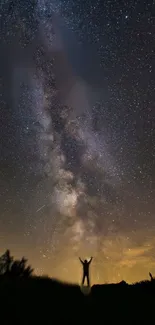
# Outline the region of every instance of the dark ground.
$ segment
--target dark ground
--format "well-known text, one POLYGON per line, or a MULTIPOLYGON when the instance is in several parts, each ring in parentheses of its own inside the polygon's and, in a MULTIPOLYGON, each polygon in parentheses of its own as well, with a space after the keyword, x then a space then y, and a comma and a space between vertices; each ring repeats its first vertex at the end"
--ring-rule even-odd
POLYGON ((145 281, 131 285, 129 285, 124 282, 117 284, 93 285, 89 295, 84 295, 79 286, 66 284, 46 278, 32 277, 26 279, 22 278, 12 278, 5 276, 0 276, 0 324, 66 324, 85 323, 102 324, 117 323, 125 324, 132 323, 139 324, 143 323, 150 324, 154 324, 155 320, 155 281, 145 281))

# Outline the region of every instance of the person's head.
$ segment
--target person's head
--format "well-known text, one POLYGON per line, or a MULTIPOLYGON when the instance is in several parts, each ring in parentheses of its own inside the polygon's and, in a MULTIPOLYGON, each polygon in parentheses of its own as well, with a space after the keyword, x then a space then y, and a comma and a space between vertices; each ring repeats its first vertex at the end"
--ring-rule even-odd
POLYGON ((87 263, 87 260, 85 258, 84 263, 87 263))

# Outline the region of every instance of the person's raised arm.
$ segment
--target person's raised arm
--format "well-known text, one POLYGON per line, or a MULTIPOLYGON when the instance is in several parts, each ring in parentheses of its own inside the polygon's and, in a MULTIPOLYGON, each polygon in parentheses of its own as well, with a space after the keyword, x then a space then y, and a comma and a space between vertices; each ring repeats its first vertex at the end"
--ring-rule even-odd
POLYGON ((89 261, 89 265, 90 264, 93 258, 92 256, 89 261))
POLYGON ((83 262, 81 258, 79 257, 80 262, 83 264, 83 262))

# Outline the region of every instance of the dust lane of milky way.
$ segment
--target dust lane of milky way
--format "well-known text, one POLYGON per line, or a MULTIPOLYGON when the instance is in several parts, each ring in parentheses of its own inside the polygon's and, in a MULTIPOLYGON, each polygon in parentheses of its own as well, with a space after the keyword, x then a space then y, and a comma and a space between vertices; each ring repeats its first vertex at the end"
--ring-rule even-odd
POLYGON ((149 271, 153 272, 155 268, 154 250, 155 246, 154 197, 155 188, 154 183, 155 132, 154 89, 154 51, 153 38, 154 32, 153 3, 133 1, 128 2, 92 1, 45 1, 41 0, 34 2, 2 1, 0 8, 2 41, 0 47, 1 92, 0 107, 1 116, 0 135, 0 246, 2 251, 7 248, 11 249, 13 254, 17 256, 26 255, 35 268, 37 274, 46 274, 77 283, 80 279, 80 265, 77 257, 94 256, 92 267, 92 282, 115 281, 122 279, 130 282, 147 277, 149 271))

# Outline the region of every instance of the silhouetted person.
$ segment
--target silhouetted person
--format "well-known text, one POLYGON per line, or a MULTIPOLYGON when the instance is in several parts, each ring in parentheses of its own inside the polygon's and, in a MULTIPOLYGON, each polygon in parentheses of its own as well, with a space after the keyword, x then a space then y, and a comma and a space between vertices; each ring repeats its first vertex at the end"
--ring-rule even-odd
POLYGON ((83 261, 82 260, 79 256, 79 259, 83 266, 83 272, 82 285, 84 285, 85 277, 87 280, 87 286, 90 286, 89 271, 89 266, 91 262, 93 257, 92 256, 88 262, 86 259, 83 261))

